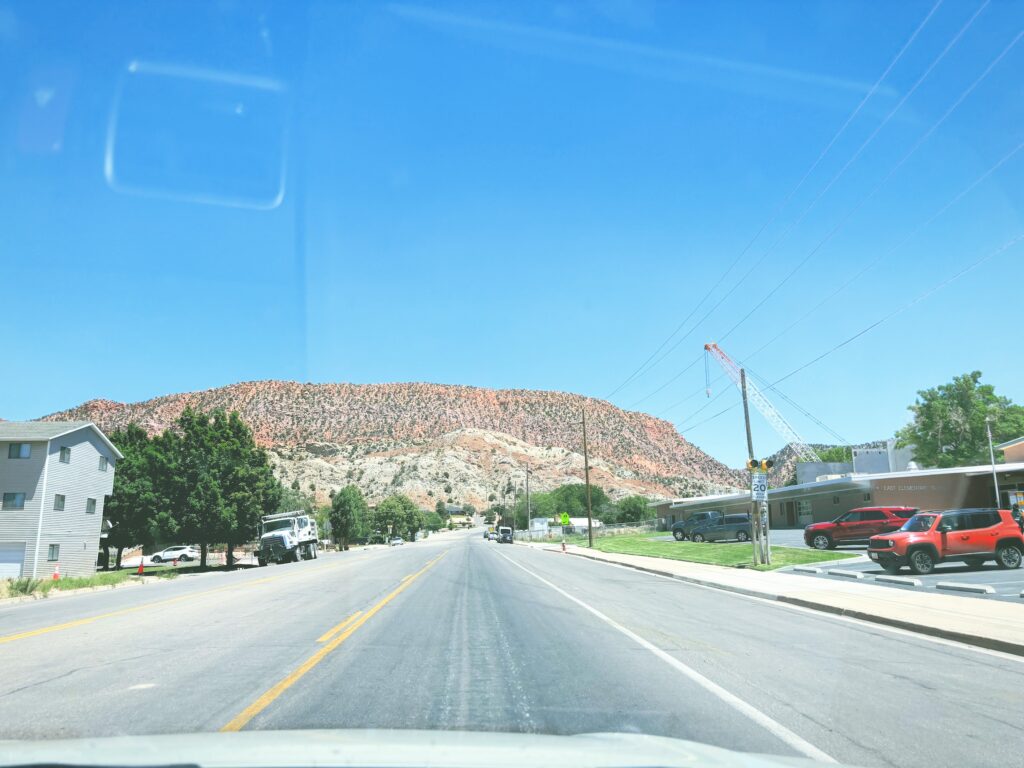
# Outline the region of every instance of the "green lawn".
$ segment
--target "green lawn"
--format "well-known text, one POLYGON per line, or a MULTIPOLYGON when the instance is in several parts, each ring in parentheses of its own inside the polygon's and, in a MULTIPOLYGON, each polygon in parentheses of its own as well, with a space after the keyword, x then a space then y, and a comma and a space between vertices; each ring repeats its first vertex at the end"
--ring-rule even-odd
MULTIPOLYGON (((653 540, 651 532, 641 534, 600 537, 594 538, 594 548, 604 552, 646 556, 725 566, 749 565, 752 561, 753 545, 749 543, 701 543, 653 540)), ((768 566, 758 566, 758 570, 769 570, 787 566, 857 557, 854 553, 849 553, 777 546, 772 546, 772 564, 768 566)), ((566 543, 586 546, 587 541, 585 536, 566 537, 566 543)))

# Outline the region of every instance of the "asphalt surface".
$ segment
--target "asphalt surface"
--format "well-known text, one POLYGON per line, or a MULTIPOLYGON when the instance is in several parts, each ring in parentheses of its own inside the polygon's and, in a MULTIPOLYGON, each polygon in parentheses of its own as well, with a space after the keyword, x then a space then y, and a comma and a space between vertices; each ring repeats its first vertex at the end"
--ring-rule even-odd
MULTIPOLYGON (((879 576, 890 576, 878 565, 868 560, 853 562, 822 563, 817 566, 827 570, 831 569, 864 573, 866 577, 855 582, 906 590, 912 589, 968 596, 980 599, 999 600, 1020 603, 1024 611, 1024 568, 1005 570, 990 562, 978 567, 969 566, 961 562, 939 563, 930 575, 918 575, 905 568, 895 575, 903 579, 921 581, 920 585, 898 585, 875 580, 879 576), (989 585, 995 591, 991 594, 984 594, 938 590, 936 585, 941 582, 968 585, 989 585)), ((837 576, 826 573, 818 574, 803 574, 822 578, 850 581, 849 577, 837 576)))
POLYGON ((230 573, 188 576, 164 583, 0 607, 0 738, 170 733, 232 729, 343 728, 446 729, 570 734, 601 731, 640 732, 688 739, 743 751, 832 757, 844 763, 869 766, 991 765, 997 752, 1014 765, 1024 752, 1024 732, 1020 727, 1024 660, 834 616, 727 593, 553 552, 487 542, 475 531, 441 536, 391 549, 356 550, 296 564, 230 573))

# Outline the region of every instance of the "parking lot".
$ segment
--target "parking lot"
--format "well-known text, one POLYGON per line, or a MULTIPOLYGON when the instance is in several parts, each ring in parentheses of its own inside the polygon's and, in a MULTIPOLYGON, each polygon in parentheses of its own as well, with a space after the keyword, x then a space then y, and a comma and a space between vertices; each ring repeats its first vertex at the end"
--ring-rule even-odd
POLYGON ((796 571, 792 568, 781 569, 781 572, 798 572, 802 575, 836 580, 853 581, 898 589, 920 589, 956 595, 970 596, 979 598, 1015 601, 1024 604, 1024 569, 1006 570, 1000 569, 993 563, 987 563, 978 569, 959 562, 939 563, 933 573, 925 576, 914 575, 909 569, 904 569, 895 577, 889 576, 880 566, 866 559, 853 561, 836 564, 822 564, 820 573, 809 573, 803 570, 796 571), (962 588, 977 588, 987 586, 991 588, 991 593, 961 591, 936 587, 939 583, 956 585, 962 588), (861 578, 833 574, 829 571, 837 571, 862 574, 861 578), (896 582, 887 581, 892 578, 897 578, 896 582))
MULTIPOLYGON (((898 582, 879 581, 878 577, 891 578, 882 568, 864 557, 856 560, 821 564, 819 573, 783 568, 779 572, 795 572, 805 576, 873 584, 898 589, 921 589, 949 594, 1019 602, 1024 606, 1024 568, 1013 570, 1001 570, 992 561, 979 568, 974 568, 959 562, 941 563, 937 565, 934 572, 926 576, 917 576, 905 568, 898 573, 898 582), (940 582, 971 588, 987 586, 992 588, 992 593, 972 592, 936 588, 940 582), (851 572, 863 574, 861 578, 829 574, 829 570, 851 572)), ((771 532, 772 545, 806 548, 803 538, 803 530, 778 529, 771 532)), ((835 551, 866 554, 866 544, 840 546, 835 551)), ((672 540, 670 533, 656 537, 660 539, 672 540)))

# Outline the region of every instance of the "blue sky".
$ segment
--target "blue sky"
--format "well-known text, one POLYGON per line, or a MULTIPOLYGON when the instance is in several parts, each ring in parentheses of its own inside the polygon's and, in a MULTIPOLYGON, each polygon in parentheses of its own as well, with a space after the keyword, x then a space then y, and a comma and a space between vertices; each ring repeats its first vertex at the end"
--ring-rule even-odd
MULTIPOLYGON (((779 207, 936 4, 927 2, 595 3, 193 3, 97 4, 0 2, 0 63, 9 74, 0 93, 0 188, 4 197, 5 378, 0 417, 32 418, 97 397, 126 401, 262 378, 359 382, 420 381, 581 392, 672 420, 692 442, 734 466, 746 452, 739 408, 704 421, 739 398, 729 391, 705 408, 703 344, 713 340, 768 382, 780 378, 1024 233, 1024 152, 1010 154, 1024 139, 1024 42, 1012 46, 939 126, 934 126, 1024 28, 1024 4, 944 1, 799 189, 779 207), (664 360, 620 387, 692 311, 664 360), (872 267, 761 352, 745 359, 867 265, 872 267), (728 330, 774 288, 775 293, 728 337, 728 330)), ((1024 271, 1024 243, 1018 243, 778 386, 789 399, 851 443, 886 437, 905 422, 915 391, 977 368, 1002 393, 1024 403, 1019 298, 1024 271)), ((809 441, 835 441, 818 423, 777 395, 780 410, 809 441)), ((755 449, 767 454, 783 441, 755 416, 755 449)))

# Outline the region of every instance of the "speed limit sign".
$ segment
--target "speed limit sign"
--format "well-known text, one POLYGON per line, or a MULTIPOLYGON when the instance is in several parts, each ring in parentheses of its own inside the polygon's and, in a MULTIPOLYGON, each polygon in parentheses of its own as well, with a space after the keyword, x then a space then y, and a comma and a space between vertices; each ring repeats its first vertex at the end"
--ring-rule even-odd
POLYGON ((767 477, 766 473, 760 472, 756 472, 751 474, 751 497, 753 502, 767 502, 767 477))

